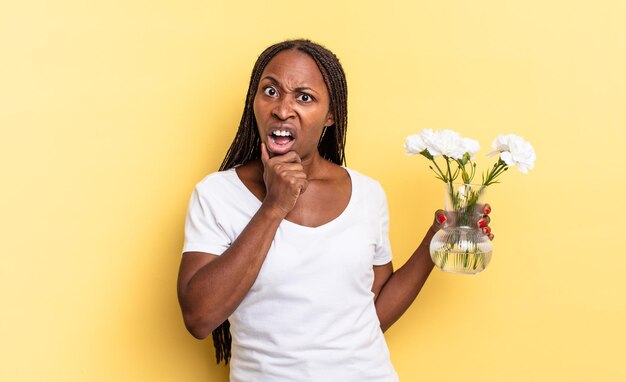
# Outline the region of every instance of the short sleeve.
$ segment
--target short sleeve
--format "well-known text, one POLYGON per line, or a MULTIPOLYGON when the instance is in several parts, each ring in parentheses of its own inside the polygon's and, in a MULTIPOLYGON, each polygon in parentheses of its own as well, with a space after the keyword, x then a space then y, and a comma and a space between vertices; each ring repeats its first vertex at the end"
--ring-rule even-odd
POLYGON ((218 255, 220 255, 230 246, 231 242, 228 236, 218 222, 207 198, 203 198, 197 186, 193 192, 188 207, 185 225, 185 239, 182 252, 203 252, 218 255))
POLYGON ((376 245, 376 249, 373 261, 373 265, 383 265, 388 263, 392 260, 392 256, 389 235, 389 217, 387 199, 385 193, 379 183, 378 186, 379 190, 378 194, 379 196, 377 204, 377 216, 379 227, 379 236, 376 245))

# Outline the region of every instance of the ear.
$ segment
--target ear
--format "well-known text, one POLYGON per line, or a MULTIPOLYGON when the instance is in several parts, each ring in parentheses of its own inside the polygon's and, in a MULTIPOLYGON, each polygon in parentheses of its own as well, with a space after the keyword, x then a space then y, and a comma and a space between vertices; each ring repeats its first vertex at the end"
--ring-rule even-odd
POLYGON ((328 127, 334 124, 334 117, 333 113, 329 111, 328 115, 327 113, 327 118, 324 124, 325 127, 328 127))

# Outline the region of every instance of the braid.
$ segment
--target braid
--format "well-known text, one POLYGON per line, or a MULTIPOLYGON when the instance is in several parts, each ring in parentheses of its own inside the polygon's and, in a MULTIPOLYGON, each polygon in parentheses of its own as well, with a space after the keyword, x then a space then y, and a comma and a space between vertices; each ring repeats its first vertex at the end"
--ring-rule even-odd
POLYGON ((321 156, 339 165, 345 164, 345 147, 347 123, 347 86, 345 74, 339 60, 333 53, 322 46, 307 40, 289 40, 270 46, 260 55, 255 64, 252 72, 243 112, 236 135, 219 169, 226 170, 260 158, 260 138, 253 109, 254 99, 262 73, 269 62, 275 55, 284 50, 292 49, 301 51, 309 55, 316 63, 321 72, 330 97, 330 109, 333 113, 335 124, 328 127, 318 147, 321 156))
POLYGON ((231 343, 230 324, 228 319, 212 332, 213 341, 216 352, 216 360, 218 364, 223 361, 228 364, 231 354, 231 343))
MULTIPOLYGON (((316 63, 322 75, 330 97, 330 109, 334 118, 334 124, 326 128, 318 145, 318 151, 322 157, 336 164, 341 165, 345 164, 345 152, 347 121, 347 84, 345 74, 341 65, 335 54, 320 45, 304 39, 289 40, 270 46, 258 57, 252 72, 243 112, 236 135, 220 167, 220 171, 227 170, 250 161, 260 158, 260 146, 261 142, 254 114, 253 105, 261 75, 267 65, 275 55, 284 50, 292 49, 301 51, 309 55, 316 63)), ((230 324, 228 319, 212 332, 216 355, 217 364, 223 361, 228 364, 231 354, 231 345, 230 324)))

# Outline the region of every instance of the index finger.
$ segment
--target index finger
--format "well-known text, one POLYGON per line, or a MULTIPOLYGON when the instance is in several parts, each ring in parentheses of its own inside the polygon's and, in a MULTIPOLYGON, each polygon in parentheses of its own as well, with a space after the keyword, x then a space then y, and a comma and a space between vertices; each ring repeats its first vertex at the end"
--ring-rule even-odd
POLYGON ((276 155, 273 155, 270 160, 269 155, 266 161, 270 161, 273 163, 301 163, 301 159, 299 155, 294 151, 290 151, 284 154, 276 155))
POLYGON ((266 162, 270 159, 270 157, 266 147, 264 143, 261 143, 261 160, 264 166, 265 166, 266 162))
POLYGON ((299 155, 294 151, 290 151, 282 155, 276 157, 281 157, 281 158, 284 162, 301 163, 301 159, 299 155))

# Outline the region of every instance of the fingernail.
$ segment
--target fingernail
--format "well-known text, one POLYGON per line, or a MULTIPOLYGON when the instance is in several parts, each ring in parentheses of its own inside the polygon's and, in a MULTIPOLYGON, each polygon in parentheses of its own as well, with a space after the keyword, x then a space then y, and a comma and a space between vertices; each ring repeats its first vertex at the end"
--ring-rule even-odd
POLYGON ((484 220, 480 220, 478 223, 480 228, 482 228, 486 226, 486 224, 484 220))
POLYGON ((489 214, 491 211, 492 210, 488 207, 486 207, 484 211, 485 211, 485 214, 489 214))
POLYGON ((439 215, 437 218, 438 222, 441 223, 445 222, 447 220, 445 216, 446 215, 439 215))
POLYGON ((483 229, 482 227, 483 233, 488 234, 492 231, 491 230, 489 227, 484 227, 483 229))

